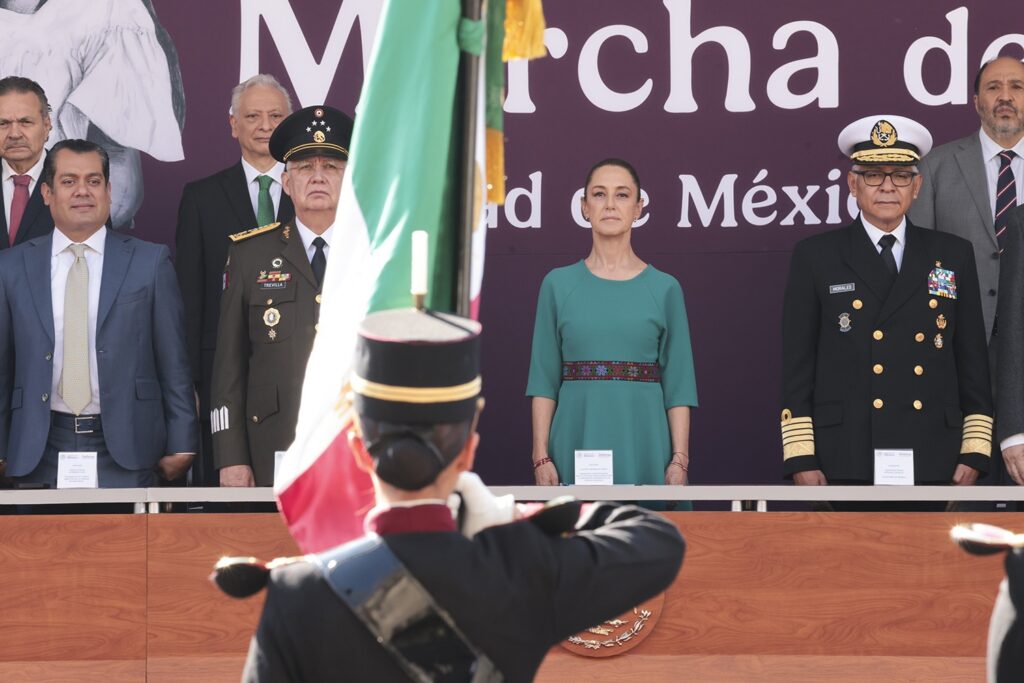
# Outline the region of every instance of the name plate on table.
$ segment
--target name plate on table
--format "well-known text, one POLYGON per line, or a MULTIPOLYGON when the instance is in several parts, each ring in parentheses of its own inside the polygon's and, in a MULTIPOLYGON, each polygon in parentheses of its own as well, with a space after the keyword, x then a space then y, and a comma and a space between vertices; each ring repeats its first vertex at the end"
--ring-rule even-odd
POLYGON ((275 451, 274 466, 274 471, 273 480, 276 484, 278 477, 278 475, 282 461, 287 451, 275 451))
POLYGON ((97 459, 97 452, 58 452, 57 489, 98 488, 97 459))
POLYGON ((914 465, 912 449, 874 449, 874 485, 893 485, 912 486, 914 482, 914 465))
POLYGON ((613 485, 613 452, 609 450, 575 450, 575 485, 613 485))

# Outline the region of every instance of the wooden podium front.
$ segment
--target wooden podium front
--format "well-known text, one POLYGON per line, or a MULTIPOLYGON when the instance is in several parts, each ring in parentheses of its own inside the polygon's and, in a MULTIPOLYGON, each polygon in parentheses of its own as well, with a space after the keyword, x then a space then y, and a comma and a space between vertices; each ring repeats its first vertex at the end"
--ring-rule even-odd
MULTIPOLYGON (((886 513, 760 513, 690 512, 669 514, 687 537, 688 548, 682 571, 667 594, 660 618, 644 641, 620 657, 584 658, 555 647, 540 671, 537 681, 655 681, 948 680, 983 680, 987 624, 1003 569, 1001 557, 972 557, 955 548, 947 537, 951 526, 962 521, 983 521, 1019 529, 1024 527, 1024 514, 886 513)), ((279 517, 272 514, 156 514, 148 515, 0 516, 2 607, 0 611, 0 681, 237 681, 263 599, 234 600, 220 594, 206 578, 221 555, 254 555, 265 559, 297 552, 279 517)))

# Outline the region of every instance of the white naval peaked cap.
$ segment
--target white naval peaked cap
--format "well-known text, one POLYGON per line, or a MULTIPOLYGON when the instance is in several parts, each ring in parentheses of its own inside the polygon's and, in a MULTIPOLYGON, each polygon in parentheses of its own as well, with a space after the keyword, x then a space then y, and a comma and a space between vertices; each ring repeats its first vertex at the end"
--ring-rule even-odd
POLYGON ((915 164, 932 149, 932 136, 924 126, 910 118, 894 115, 881 114, 864 117, 846 126, 838 136, 838 146, 842 153, 858 164, 892 165, 915 164))

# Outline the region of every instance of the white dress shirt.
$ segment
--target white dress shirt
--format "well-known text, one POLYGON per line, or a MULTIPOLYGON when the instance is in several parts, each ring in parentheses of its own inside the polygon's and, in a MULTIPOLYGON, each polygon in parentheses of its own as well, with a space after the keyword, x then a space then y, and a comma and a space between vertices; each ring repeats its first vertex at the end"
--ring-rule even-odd
MULTIPOLYGON (((993 218, 995 214, 995 203, 996 185, 1001 163, 999 155, 1004 148, 990 138, 983 128, 979 136, 982 150, 982 156, 984 163, 989 200, 993 218)), ((1017 205, 1024 204, 1024 137, 1012 149, 1017 155, 1011 162, 1011 168, 1016 182, 1017 198, 1017 205)))
POLYGON ((271 169, 264 173, 259 171, 243 158, 241 161, 254 214, 258 215, 258 204, 259 184, 257 180, 258 176, 265 175, 271 177, 273 181, 270 186, 269 190, 274 209, 274 217, 278 214, 282 191, 281 177, 284 170, 284 164, 278 162, 271 169))
POLYGON ((329 258, 329 254, 333 231, 333 225, 324 231, 322 234, 318 235, 306 226, 296 217, 295 222, 308 259, 311 263, 315 250, 313 242, 316 237, 322 237, 326 243, 323 249, 326 258, 329 258))
MULTIPOLYGON (((6 159, 0 159, 0 183, 2 183, 4 208, 4 213, 6 224, 9 229, 10 223, 11 205, 13 200, 14 186, 13 176, 17 175, 8 163, 6 159)), ((30 198, 41 175, 42 168, 45 160, 45 152, 33 167, 29 169, 27 173, 30 177, 28 188, 30 198)))
POLYGON ((896 238, 896 242, 893 244, 892 253, 896 263, 897 271, 901 269, 902 258, 905 248, 905 238, 907 222, 905 216, 901 221, 899 225, 890 233, 885 232, 873 225, 861 214, 861 221, 870 239, 874 245, 877 252, 881 254, 882 248, 879 244, 879 240, 886 234, 891 234, 896 238))
MULTIPOLYGON (((54 328, 53 372, 51 398, 51 410, 69 413, 73 412, 64 401, 60 394, 60 382, 63 365, 64 329, 64 302, 67 277, 76 257, 68 248, 73 242, 57 227, 53 233, 50 270, 51 274, 51 294, 54 328)), ((103 256, 107 231, 106 227, 102 227, 86 241, 85 258, 89 272, 88 311, 88 343, 89 369, 92 397, 82 414, 100 414, 100 406, 98 372, 96 348, 96 325, 103 268, 103 256)))

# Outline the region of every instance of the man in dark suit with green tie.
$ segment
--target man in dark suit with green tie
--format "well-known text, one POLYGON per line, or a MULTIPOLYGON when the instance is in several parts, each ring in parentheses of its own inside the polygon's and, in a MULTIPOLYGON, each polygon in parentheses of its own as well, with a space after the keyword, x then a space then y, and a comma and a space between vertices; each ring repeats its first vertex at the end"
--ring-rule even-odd
POLYGON ((211 381, 224 270, 231 234, 279 221, 286 222, 294 218, 294 208, 290 198, 282 190, 281 181, 284 165, 271 156, 268 145, 272 133, 291 111, 290 95, 272 76, 259 74, 241 83, 232 92, 229 121, 233 137, 238 140, 242 155, 239 162, 210 176, 187 184, 183 191, 179 209, 176 239, 176 269, 185 307, 187 344, 193 376, 199 398, 202 433, 202 456, 193 470, 193 482, 198 485, 217 486, 217 477, 213 466, 211 431, 209 419, 211 381))

